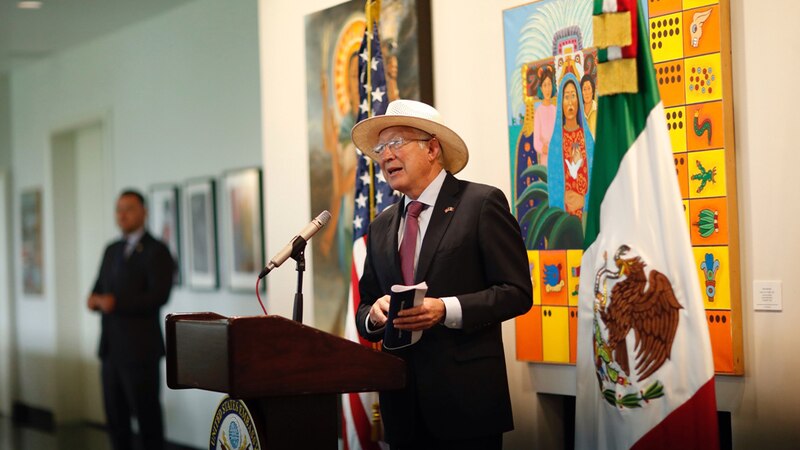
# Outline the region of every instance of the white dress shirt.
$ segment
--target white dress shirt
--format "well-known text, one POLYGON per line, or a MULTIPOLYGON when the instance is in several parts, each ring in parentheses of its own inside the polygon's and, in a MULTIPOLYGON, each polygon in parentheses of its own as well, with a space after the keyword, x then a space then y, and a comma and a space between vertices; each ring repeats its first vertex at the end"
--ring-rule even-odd
MULTIPOLYGON (((422 202, 425 206, 418 218, 419 225, 414 258, 414 265, 415 273, 418 262, 421 248, 431 217, 434 207, 442 186, 446 177, 446 171, 442 169, 435 179, 429 184, 416 201, 422 202)), ((443 324, 449 328, 459 329, 463 327, 462 309, 457 297, 442 297, 446 310, 443 324)), ((405 223, 405 211, 408 204, 413 200, 406 196, 403 207, 403 213, 398 231, 398 250, 403 238, 405 223)), ((381 331, 383 327, 373 330, 367 314, 367 330, 374 333, 381 331)))
POLYGON ((127 235, 123 235, 123 240, 127 241, 124 251, 125 258, 128 258, 133 252, 140 240, 143 236, 145 231, 143 226, 127 235))

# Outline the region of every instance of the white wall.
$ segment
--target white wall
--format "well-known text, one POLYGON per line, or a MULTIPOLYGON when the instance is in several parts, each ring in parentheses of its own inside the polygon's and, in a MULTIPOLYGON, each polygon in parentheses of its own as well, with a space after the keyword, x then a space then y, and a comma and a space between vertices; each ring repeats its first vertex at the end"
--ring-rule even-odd
POLYGON ((800 3, 788 0, 774 0, 757 5, 753 1, 737 0, 732 6, 732 49, 734 88, 742 272, 741 276, 744 335, 745 376, 741 378, 728 377, 723 381, 729 389, 733 415, 734 444, 740 448, 796 448, 800 439, 800 392, 790 389, 800 371, 800 360, 794 357, 794 349, 800 341, 800 308, 797 301, 800 296, 800 279, 796 272, 796 253, 800 248, 800 237, 794 230, 800 229, 800 204, 795 200, 799 186, 797 168, 800 164, 800 154, 796 149, 795 109, 800 97, 787 77, 774 78, 771 68, 777 59, 784 61, 780 73, 786 75, 799 73, 800 63, 796 57, 785 58, 787 49, 796 56, 797 45, 790 42, 800 11, 800 3), (783 312, 753 312, 753 284, 753 280, 783 280, 783 312), (787 46, 776 46, 775 42, 786 42, 787 46))
MULTIPOLYGON (((69 382, 57 371, 58 339, 72 325, 60 323, 54 242, 59 224, 53 223, 53 175, 63 170, 51 153, 51 135, 96 121, 102 123, 107 183, 93 188, 105 192, 109 201, 102 206, 109 219, 94 237, 104 244, 118 235, 112 221, 115 195, 124 187, 135 187, 147 194, 152 185, 160 183, 181 183, 190 178, 203 176, 218 177, 226 170, 262 165, 261 150, 257 15, 256 1, 223 2, 212 0, 198 0, 176 8, 164 14, 10 73, 11 136, 13 185, 14 263, 19 268, 20 236, 18 200, 21 190, 40 185, 44 193, 45 294, 34 298, 22 294, 19 270, 15 286, 15 314, 19 385, 13 400, 59 413, 57 387, 69 382)), ((205 444, 214 409, 221 395, 195 391, 168 391, 165 386, 163 394, 169 440, 199 446, 205 444)), ((213 311, 228 315, 252 315, 260 311, 253 295, 230 292, 224 285, 218 292, 194 292, 184 287, 176 288, 162 314, 180 311, 213 311)), ((76 254, 75 261, 95 276, 102 254, 88 256, 76 254)), ((99 336, 83 336, 82 346, 91 348, 93 358, 99 336)), ((77 383, 96 381, 98 377, 84 375, 86 379, 71 380, 77 383)), ((96 421, 97 404, 86 416, 96 421)), ((79 182, 77 192, 86 192, 79 182)), ((89 320, 100 322, 95 314, 89 320)))
MULTIPOLYGON (((305 90, 304 15, 335 5, 338 0, 259 0, 257 15, 255 2, 199 0, 165 14, 11 74, 14 223, 14 262, 19 267, 19 191, 32 186, 45 186, 45 221, 53 211, 49 181, 54 170, 48 149, 51 133, 95 119, 104 120, 112 191, 131 185, 146 190, 151 184, 184 180, 199 175, 218 175, 227 168, 264 164, 267 253, 280 246, 310 219, 305 90), (259 92, 258 43, 262 60, 259 92)), ((795 262, 790 251, 800 247, 795 231, 800 225, 800 206, 786 197, 795 193, 799 155, 793 148, 793 108, 800 100, 797 90, 772 81, 776 76, 791 76, 799 69, 791 34, 800 4, 787 0, 762 3, 732 0, 733 85, 735 102, 746 376, 721 378, 717 383, 720 406, 732 411, 735 448, 786 448, 800 440, 800 393, 792 387, 793 375, 800 372, 800 364, 791 351, 800 337, 795 325, 800 319, 796 303, 800 282, 793 272, 795 262), (752 279, 783 279, 783 313, 752 312, 752 279)), ((451 126, 462 134, 472 150, 470 163, 460 177, 497 186, 510 193, 504 101, 502 10, 522 4, 521 0, 432 0, 435 103, 451 126)), ((531 365, 514 361, 514 324, 503 325, 517 430, 506 437, 506 448, 558 448, 562 443, 558 403, 535 392, 569 392, 575 372, 566 367, 531 365)), ((15 399, 52 410, 55 397, 52 364, 57 328, 53 274, 57 267, 46 265, 45 295, 40 299, 23 297, 17 272, 15 314, 19 359, 20 388, 15 399)), ((171 391, 164 394, 169 439, 203 447, 218 395, 195 391, 171 391)), ((226 292, 199 293, 177 288, 166 311, 216 311, 226 315, 259 313, 253 297, 226 292)), ((290 269, 269 274, 269 312, 290 316, 295 273, 290 269)), ((52 262, 54 225, 49 224, 45 234, 45 259, 52 262)), ((314 298, 310 283, 306 283, 307 300, 314 298)), ((103 239, 112 238, 115 231, 109 226, 103 239)))
MULTIPOLYGON (((794 347, 800 335, 795 324, 800 320, 800 311, 794 302, 800 290, 800 279, 793 274, 794 260, 789 250, 800 250, 800 240, 794 230, 800 227, 800 205, 786 198, 798 189, 796 170, 800 154, 792 148, 794 108, 800 100, 800 94, 787 83, 773 83, 776 74, 796 74, 799 64, 791 34, 800 4, 790 0, 772 0, 766 3, 732 0, 732 40, 742 266, 742 296, 746 375, 742 377, 720 377, 717 382, 720 407, 732 411, 734 447, 742 448, 785 448, 800 441, 800 392, 791 388, 792 375, 800 372, 800 362, 782 349, 794 347), (753 313, 751 292, 753 279, 783 279, 784 312, 778 313, 753 313)), ((432 0, 433 60, 435 104, 452 127, 460 132, 471 149, 470 163, 459 177, 497 186, 510 194, 505 113, 505 82, 503 59, 502 10, 525 3, 520 0, 432 0)), ((265 167, 297 167, 290 173, 275 173, 267 179, 267 193, 283 186, 298 194, 290 197, 267 195, 270 210, 300 210, 301 217, 267 216, 267 223, 274 232, 266 238, 280 241, 304 221, 308 205, 307 155, 301 151, 273 151, 277 149, 306 149, 305 123, 305 73, 303 16, 339 3, 335 0, 260 0, 263 114, 265 167)), ((531 365, 515 361, 514 323, 503 325, 515 416, 516 430, 506 437, 506 448, 558 448, 562 443, 558 403, 535 392, 574 393, 574 369, 564 366, 531 365)), ((270 280, 272 293, 291 293, 291 275, 283 271, 270 280)))
POLYGON ((11 122, 10 99, 10 80, 8 74, 0 74, 0 167, 9 168, 11 159, 11 149, 10 126, 11 122))

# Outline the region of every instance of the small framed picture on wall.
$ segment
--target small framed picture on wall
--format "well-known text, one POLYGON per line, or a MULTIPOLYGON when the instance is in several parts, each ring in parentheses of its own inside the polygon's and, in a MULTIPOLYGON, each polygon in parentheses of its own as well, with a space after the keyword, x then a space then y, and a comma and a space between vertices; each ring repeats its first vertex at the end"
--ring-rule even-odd
POLYGON ((215 183, 213 179, 204 178, 187 181, 183 191, 184 215, 186 219, 185 233, 186 237, 186 276, 187 284, 190 288, 200 290, 211 290, 219 288, 219 277, 217 247, 217 229, 215 183))
POLYGON ((42 295, 44 291, 43 286, 44 282, 43 269, 44 265, 43 238, 44 225, 42 214, 42 189, 38 187, 22 191, 21 198, 22 265, 23 293, 27 295, 42 295))
POLYGON ((160 184, 152 187, 150 193, 150 202, 148 210, 149 224, 149 229, 153 236, 165 243, 168 247, 175 263, 174 285, 182 284, 182 269, 181 252, 179 191, 178 186, 170 184, 160 184))
POLYGON ((227 172, 223 176, 223 185, 222 194, 224 198, 223 205, 223 243, 226 254, 226 277, 232 290, 250 290, 254 288, 258 276, 264 264, 263 244, 264 240, 262 213, 262 182, 260 169, 251 168, 227 172))

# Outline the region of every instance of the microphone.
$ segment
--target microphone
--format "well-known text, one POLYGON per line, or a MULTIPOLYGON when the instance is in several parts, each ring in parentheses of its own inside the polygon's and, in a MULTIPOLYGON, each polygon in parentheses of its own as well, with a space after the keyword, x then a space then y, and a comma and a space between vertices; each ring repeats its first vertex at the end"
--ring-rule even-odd
POLYGON ((303 244, 327 224, 332 215, 326 210, 325 210, 303 228, 300 233, 296 236, 282 249, 271 259, 259 275, 259 279, 263 278, 272 270, 278 267, 294 254, 295 247, 299 244, 303 244))

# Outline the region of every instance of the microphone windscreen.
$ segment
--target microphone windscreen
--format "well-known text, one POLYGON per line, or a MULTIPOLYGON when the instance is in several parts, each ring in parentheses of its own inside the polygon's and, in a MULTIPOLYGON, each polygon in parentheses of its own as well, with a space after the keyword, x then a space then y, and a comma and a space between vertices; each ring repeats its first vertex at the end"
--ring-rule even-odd
POLYGON ((318 215, 317 219, 320 223, 322 226, 326 225, 331 218, 331 215, 329 211, 325 210, 323 212, 318 215))

